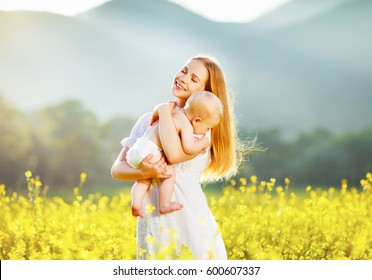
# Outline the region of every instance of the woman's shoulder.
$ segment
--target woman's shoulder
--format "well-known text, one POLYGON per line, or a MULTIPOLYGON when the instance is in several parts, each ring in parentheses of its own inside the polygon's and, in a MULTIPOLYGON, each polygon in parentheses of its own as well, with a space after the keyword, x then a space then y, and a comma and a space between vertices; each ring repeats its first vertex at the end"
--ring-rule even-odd
POLYGON ((134 129, 140 130, 142 135, 150 126, 150 124, 152 117, 152 112, 147 112, 140 116, 136 123, 134 127, 134 129))
POLYGON ((139 118, 137 122, 138 123, 140 123, 144 125, 150 125, 150 123, 152 116, 153 113, 151 112, 147 112, 143 114, 139 117, 139 118))
POLYGON ((152 112, 148 112, 140 116, 136 123, 134 125, 132 129, 129 137, 125 137, 121 142, 122 145, 130 148, 136 141, 139 138, 143 136, 146 131, 150 126, 150 122, 152 117, 152 112))

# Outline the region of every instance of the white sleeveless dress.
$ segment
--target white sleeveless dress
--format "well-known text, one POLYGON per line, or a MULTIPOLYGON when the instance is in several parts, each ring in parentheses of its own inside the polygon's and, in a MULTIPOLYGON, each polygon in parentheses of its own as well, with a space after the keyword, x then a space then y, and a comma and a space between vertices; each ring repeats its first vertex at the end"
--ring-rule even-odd
MULTIPOLYGON (((158 186, 159 182, 154 180, 143 202, 143 211, 146 213, 144 218, 138 218, 137 223, 137 259, 183 259, 187 258, 198 259, 227 259, 224 243, 215 220, 208 206, 206 198, 201 188, 200 182, 201 174, 208 165, 210 161, 210 153, 209 149, 194 158, 194 159, 173 165, 176 173, 176 183, 173 194, 172 201, 176 201, 180 203, 184 206, 182 210, 173 212, 168 214, 159 214, 158 207, 158 186)), ((130 136, 120 141, 123 146, 131 147, 137 138, 141 137, 149 126, 152 114, 151 112, 142 116, 137 122, 133 128, 130 136)))

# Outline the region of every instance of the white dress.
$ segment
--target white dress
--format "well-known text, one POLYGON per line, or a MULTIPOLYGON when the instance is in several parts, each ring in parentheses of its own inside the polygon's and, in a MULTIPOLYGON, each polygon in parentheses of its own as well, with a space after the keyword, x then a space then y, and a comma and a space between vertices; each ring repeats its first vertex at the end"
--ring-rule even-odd
MULTIPOLYGON (((143 213, 146 213, 144 218, 138 218, 137 223, 137 259, 175 259, 179 258, 208 259, 227 259, 224 243, 215 220, 208 206, 206 198, 201 188, 200 182, 201 174, 208 165, 210 161, 210 152, 209 149, 194 158, 194 159, 173 165, 176 173, 176 183, 173 194, 172 200, 181 203, 184 207, 180 211, 176 211, 168 214, 159 214, 158 207, 158 186, 159 182, 154 180, 143 202, 143 213)), ((121 145, 131 147, 137 138, 141 137, 149 126, 152 112, 142 115, 133 128, 130 136, 122 140, 121 145)))

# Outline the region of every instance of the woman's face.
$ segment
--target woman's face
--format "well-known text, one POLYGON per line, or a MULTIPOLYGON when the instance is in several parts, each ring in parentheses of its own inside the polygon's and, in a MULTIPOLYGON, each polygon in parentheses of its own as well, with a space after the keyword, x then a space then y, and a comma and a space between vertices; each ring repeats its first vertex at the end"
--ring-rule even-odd
POLYGON ((191 60, 176 74, 173 83, 172 90, 172 94, 177 98, 184 104, 191 95, 195 92, 205 90, 206 84, 209 77, 208 71, 201 61, 195 60, 191 60))

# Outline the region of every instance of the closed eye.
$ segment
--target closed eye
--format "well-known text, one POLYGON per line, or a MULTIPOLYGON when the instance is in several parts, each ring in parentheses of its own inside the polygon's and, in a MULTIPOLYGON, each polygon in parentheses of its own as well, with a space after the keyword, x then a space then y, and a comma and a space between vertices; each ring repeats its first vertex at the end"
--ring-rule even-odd
POLYGON ((192 76, 192 81, 195 82, 199 82, 200 80, 198 77, 198 75, 197 77, 194 73, 192 76))

